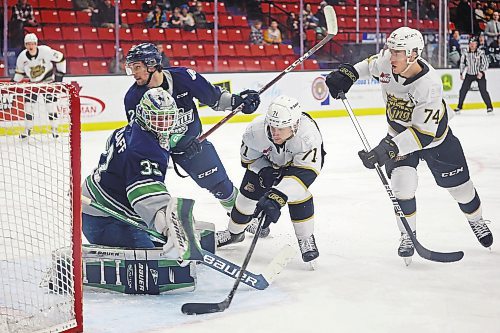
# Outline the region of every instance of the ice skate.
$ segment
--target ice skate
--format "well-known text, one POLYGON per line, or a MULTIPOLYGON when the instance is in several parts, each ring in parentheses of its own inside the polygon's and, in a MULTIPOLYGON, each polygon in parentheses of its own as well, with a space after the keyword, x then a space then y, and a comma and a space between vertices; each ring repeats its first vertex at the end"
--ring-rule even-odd
MULTIPOLYGON (((256 219, 252 219, 252 220, 246 228, 245 230, 250 233, 254 235, 255 235, 258 225, 258 220, 256 219)), ((265 238, 269 235, 270 231, 270 228, 268 227, 262 229, 259 235, 259 238, 265 238)))
POLYGON ((487 114, 489 115, 493 115, 493 108, 487 108, 487 114))
POLYGON ((58 134, 57 130, 52 130, 52 131, 51 133, 53 138, 55 139, 59 138, 59 134, 58 134))
POLYGON ((242 242, 243 241, 245 237, 244 232, 238 234, 234 234, 232 233, 228 230, 222 230, 224 231, 220 231, 216 232, 216 246, 218 247, 222 247, 230 244, 242 242))
POLYGON ((479 221, 473 222, 469 221, 469 224, 476 237, 481 244, 486 248, 490 248, 493 242, 493 237, 491 232, 487 226, 486 223, 491 221, 480 219, 479 221))
MULTIPOLYGON (((414 246, 409 235, 406 233, 401 233, 400 244, 398 250, 398 255, 404 259, 406 266, 410 265, 412 261, 412 257, 414 253, 414 246)), ((416 235, 416 233, 414 230, 414 235, 416 235)))
POLYGON ((25 131, 19 134, 19 138, 21 139, 25 139, 29 137, 30 135, 31 137, 31 129, 26 129, 25 131))
POLYGON ((315 266, 311 261, 319 257, 319 252, 316 245, 314 235, 312 235, 308 237, 303 239, 298 239, 299 246, 302 256, 303 261, 307 263, 310 262, 311 267, 311 269, 315 270, 315 266))
POLYGON ((454 111, 456 115, 462 114, 461 113, 462 109, 460 108, 455 108, 454 111))

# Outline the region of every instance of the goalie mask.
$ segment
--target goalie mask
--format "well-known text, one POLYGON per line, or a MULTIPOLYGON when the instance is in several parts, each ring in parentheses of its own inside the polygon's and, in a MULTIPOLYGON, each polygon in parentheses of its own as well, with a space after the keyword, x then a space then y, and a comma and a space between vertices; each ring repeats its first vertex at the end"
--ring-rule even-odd
POLYGON ((156 134, 160 139, 168 137, 173 129, 177 126, 179 115, 179 110, 173 97, 168 92, 161 88, 153 88, 145 92, 138 105, 136 111, 136 121, 145 129, 156 134))
POLYGON ((276 97, 269 106, 265 119, 266 126, 266 130, 268 133, 268 137, 270 134, 270 127, 282 129, 290 127, 292 132, 292 136, 296 134, 298 130, 301 116, 302 114, 302 109, 297 100, 294 98, 283 95, 276 97))

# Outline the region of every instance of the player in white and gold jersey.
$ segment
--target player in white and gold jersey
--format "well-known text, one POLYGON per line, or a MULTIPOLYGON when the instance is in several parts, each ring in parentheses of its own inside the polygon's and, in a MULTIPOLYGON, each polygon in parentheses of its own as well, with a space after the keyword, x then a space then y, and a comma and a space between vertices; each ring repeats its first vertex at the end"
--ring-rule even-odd
POLYGON ((324 160, 323 140, 318 127, 312 118, 303 112, 296 99, 282 95, 272 101, 265 116, 257 118, 249 124, 243 136, 243 140, 240 150, 242 165, 247 169, 240 188, 227 230, 218 232, 216 237, 218 247, 242 241, 244 237, 244 232, 254 216, 261 212, 265 213, 264 233, 268 235, 270 222, 276 223, 279 218, 281 208, 287 203, 304 262, 309 262, 319 256, 314 236, 314 210, 313 197, 308 189, 319 174, 324 160))
MULTIPOLYGON (((12 81, 19 82, 26 76, 32 83, 43 83, 62 82, 63 77, 66 72, 66 61, 62 53, 45 45, 38 45, 38 39, 35 34, 30 33, 25 36, 24 41, 26 49, 21 52, 17 58, 15 74, 12 81)), ((55 138, 58 137, 57 130, 57 111, 54 107, 58 97, 50 93, 33 93, 25 95, 24 111, 26 115, 25 124, 25 132, 20 134, 21 139, 29 136, 33 127, 33 116, 36 105, 40 105, 38 98, 43 97, 52 129, 52 134, 55 138)))
MULTIPOLYGON (((417 30, 406 27, 401 27, 392 32, 388 39, 385 47, 380 53, 354 65, 344 64, 328 75, 326 82, 333 97, 338 99, 340 90, 345 93, 359 77, 374 77, 379 80, 386 105, 386 116, 388 123, 388 134, 375 148, 368 152, 362 150, 358 154, 366 168, 374 169, 376 164, 386 166, 386 171, 391 180, 391 186, 414 233, 416 226, 416 207, 415 192, 417 188, 417 173, 416 169, 420 159, 425 160, 439 186, 447 189, 458 203, 460 208, 465 215, 475 235, 484 247, 490 247, 494 239, 482 217, 481 202, 469 175, 469 169, 459 140, 453 134, 448 124, 450 111, 443 99, 443 90, 441 80, 432 66, 421 57, 424 43, 421 33, 417 30)), ((397 253, 402 257, 411 257, 414 251, 412 243, 398 217, 398 224, 402 234, 401 243, 397 253)))

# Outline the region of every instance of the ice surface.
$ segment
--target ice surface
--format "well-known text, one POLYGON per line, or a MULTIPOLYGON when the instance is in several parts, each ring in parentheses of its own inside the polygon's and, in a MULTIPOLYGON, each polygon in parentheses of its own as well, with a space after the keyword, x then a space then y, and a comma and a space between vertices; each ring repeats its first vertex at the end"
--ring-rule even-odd
MULTIPOLYGON (((240 287, 230 308, 223 313, 197 316, 185 316, 179 310, 184 302, 220 302, 226 297, 234 280, 204 267, 198 266, 198 287, 195 292, 177 295, 137 296, 97 293, 84 293, 84 332, 98 333, 111 332, 127 333, 196 332, 419 332, 500 332, 500 255, 496 247, 500 239, 500 116, 487 116, 485 110, 463 112, 451 121, 452 130, 460 139, 467 157, 472 177, 482 201, 484 217, 493 221, 489 226, 496 238, 490 252, 479 244, 455 202, 445 189, 438 188, 424 162, 419 167, 419 187, 417 191, 418 218, 417 222, 418 238, 423 245, 437 251, 464 250, 465 256, 460 262, 448 264, 430 262, 415 255, 409 268, 397 255, 399 233, 393 215, 392 205, 375 171, 365 169, 356 154, 363 146, 348 118, 318 119, 328 153, 323 171, 311 188, 315 200, 316 239, 320 254, 315 272, 300 260, 297 243, 286 208, 279 223, 271 226, 271 237, 258 241, 250 267, 255 273, 264 267, 284 244, 290 244, 297 249, 297 255, 266 291, 256 291, 244 286, 240 287)), ((218 230, 226 227, 227 217, 217 201, 207 192, 198 188, 192 180, 179 178, 170 168, 166 185, 173 195, 196 199, 195 214, 197 219, 213 222, 218 230)), ((239 186, 244 170, 239 163, 239 145, 245 124, 226 124, 208 138, 214 143, 232 180, 239 186)), ((82 175, 86 175, 95 167, 109 132, 85 132, 83 136, 82 175)), ((374 145, 385 136, 386 125, 384 116, 358 117, 370 143, 374 145)), ((246 241, 217 253, 240 265, 252 239, 248 235, 246 241)))

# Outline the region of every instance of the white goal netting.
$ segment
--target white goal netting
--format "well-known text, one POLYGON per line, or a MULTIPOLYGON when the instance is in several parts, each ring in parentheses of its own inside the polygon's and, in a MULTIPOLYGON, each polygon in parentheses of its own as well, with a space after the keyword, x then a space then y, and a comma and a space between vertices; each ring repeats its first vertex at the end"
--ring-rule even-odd
POLYGON ((62 84, 14 84, 0 83, 0 332, 62 332, 79 326, 77 320, 81 314, 81 283, 79 279, 80 235, 79 209, 80 202, 74 202, 79 196, 80 169, 79 120, 74 123, 79 115, 79 102, 74 89, 70 86, 62 84), (54 271, 54 265, 61 262, 66 263, 63 270, 54 271))

